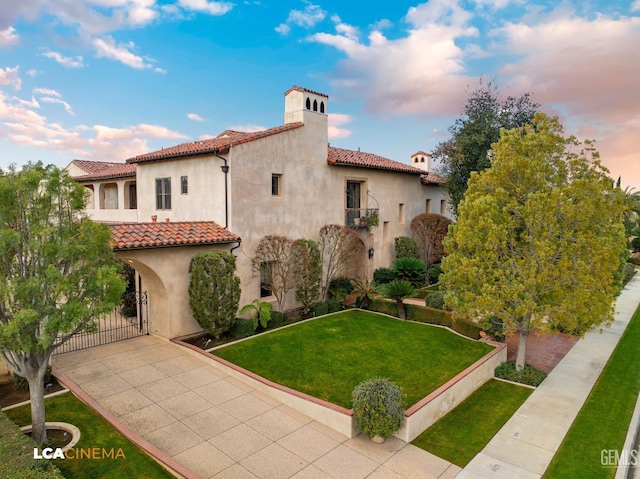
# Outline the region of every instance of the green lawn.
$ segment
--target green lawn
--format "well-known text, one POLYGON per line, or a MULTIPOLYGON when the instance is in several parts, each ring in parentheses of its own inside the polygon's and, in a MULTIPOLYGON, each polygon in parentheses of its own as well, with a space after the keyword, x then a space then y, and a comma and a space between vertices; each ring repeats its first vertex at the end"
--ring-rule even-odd
POLYGON ((529 396, 534 390, 497 380, 490 380, 477 390, 458 406, 426 430, 411 443, 419 447, 461 467, 466 466, 477 453, 481 451, 484 447, 529 396))
MULTIPOLYGON (((108 423, 70 393, 45 399, 46 419, 50 422, 57 421, 71 423, 81 430, 81 439, 74 449, 95 448, 113 449, 117 452, 120 447, 124 454, 124 458, 111 459, 107 458, 95 459, 90 458, 57 460, 53 461, 58 468, 67 479, 129 478, 144 479, 160 478, 167 479, 174 477, 117 431, 108 423)), ((31 424, 30 406, 26 405, 21 407, 5 411, 6 415, 20 426, 31 424)))
POLYGON ((601 463, 601 454, 603 450, 616 450, 621 454, 627 431, 640 389, 640 307, 635 313, 612 355, 558 450, 545 474, 548 479, 572 477, 589 478, 613 478, 616 472, 614 468, 603 467, 601 463))
POLYGON ((338 313, 255 337, 243 342, 216 350, 212 353, 275 382, 350 409, 352 389, 361 381, 375 377, 389 378, 403 388, 408 406, 421 399, 493 349, 490 345, 463 338, 445 329, 391 318, 367 311, 352 310, 338 313))

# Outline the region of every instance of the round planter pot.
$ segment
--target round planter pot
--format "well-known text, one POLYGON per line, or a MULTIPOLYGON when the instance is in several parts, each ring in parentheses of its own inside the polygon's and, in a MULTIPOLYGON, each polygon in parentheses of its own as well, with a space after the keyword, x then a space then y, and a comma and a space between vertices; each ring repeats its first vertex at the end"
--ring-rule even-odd
POLYGON ((386 440, 382 437, 377 435, 370 438, 372 442, 377 444, 381 444, 386 440))

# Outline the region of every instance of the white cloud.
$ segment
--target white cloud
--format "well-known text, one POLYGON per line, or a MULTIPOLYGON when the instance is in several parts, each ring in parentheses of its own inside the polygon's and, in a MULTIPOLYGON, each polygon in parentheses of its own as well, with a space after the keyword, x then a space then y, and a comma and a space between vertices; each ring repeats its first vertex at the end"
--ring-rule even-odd
POLYGON ((71 57, 67 57, 57 52, 52 51, 41 54, 46 57, 54 60, 58 63, 66 67, 73 68, 77 68, 84 67, 83 58, 82 56, 71 57))
POLYGON ((26 71, 26 75, 27 75, 31 77, 35 77, 37 75, 38 71, 35 69, 30 69, 26 71))
POLYGON ((228 2, 220 2, 204 0, 178 0, 178 4, 184 9, 194 11, 206 13, 216 16, 224 15, 233 8, 233 4, 228 2))
POLYGON ((346 114, 330 113, 328 116, 328 135, 329 139, 336 139, 343 138, 347 137, 351 135, 351 130, 345 128, 341 128, 341 126, 352 121, 352 117, 346 114))
POLYGON ((148 63, 140 56, 134 54, 129 50, 135 47, 134 43, 130 42, 126 44, 116 44, 114 39, 110 36, 102 38, 97 38, 93 40, 93 44, 96 49, 96 56, 99 58, 103 57, 118 61, 134 69, 147 69, 152 68, 152 65, 148 63))
POLYGON ((42 102, 56 104, 62 104, 68 114, 75 116, 75 113, 67 102, 59 98, 51 97, 44 97, 40 98, 41 103, 42 102))
POLYGON ((33 94, 38 94, 53 97, 61 98, 61 94, 55 90, 44 88, 34 88, 32 91, 33 94))
POLYGON ((20 37, 17 33, 14 27, 10 26, 4 30, 0 30, 0 47, 3 47, 18 44, 20 37))
POLYGON ((266 127, 260 125, 256 125, 246 124, 244 125, 239 125, 231 126, 227 129, 234 131, 249 133, 263 131, 267 129, 266 127))
POLYGON ((15 91, 20 90, 22 82, 18 74, 19 66, 12 68, 8 67, 4 69, 0 67, 0 85, 6 85, 11 86, 15 91))
POLYGON ((187 118, 193 121, 200 122, 204 121, 204 118, 197 114, 193 113, 189 113, 188 115, 187 113, 187 118))
POLYGON ((284 35, 288 34, 290 31, 290 26, 293 25, 299 26, 304 28, 308 28, 312 27, 326 18, 326 12, 318 5, 313 4, 307 1, 303 1, 306 5, 303 11, 294 9, 289 12, 286 22, 280 24, 280 25, 274 30, 284 35))
POLYGON ((631 12, 640 11, 640 0, 636 0, 632 3, 631 8, 631 12))

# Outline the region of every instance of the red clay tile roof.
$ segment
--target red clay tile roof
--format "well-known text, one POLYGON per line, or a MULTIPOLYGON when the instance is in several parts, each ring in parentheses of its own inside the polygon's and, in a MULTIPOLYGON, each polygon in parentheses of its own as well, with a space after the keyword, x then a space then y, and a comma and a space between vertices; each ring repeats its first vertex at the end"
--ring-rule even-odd
POLYGON ((213 222, 200 221, 202 222, 163 222, 110 224, 113 240, 112 245, 115 250, 141 249, 191 245, 203 245, 235 242, 241 239, 226 229, 213 222))
POLYGON ((227 130, 214 138, 185 143, 156 151, 140 155, 127 159, 127 163, 139 163, 174 158, 201 155, 212 153, 227 153, 233 146, 267 137, 297 128, 302 127, 304 123, 292 123, 281 126, 257 132, 240 132, 231 130, 227 130))
POLYGON ((73 160, 71 163, 83 170, 87 174, 75 176, 73 178, 78 181, 84 181, 126 177, 135 177, 136 173, 136 166, 123 163, 117 163, 83 160, 73 160))
POLYGON ((438 185, 442 185, 446 182, 445 178, 432 172, 428 172, 422 176, 421 179, 422 184, 428 185, 431 184, 438 185))
POLYGON ((430 154, 425 152, 421 150, 417 152, 410 156, 414 157, 412 156, 422 155, 427 156, 431 156, 430 154))
POLYGON ((386 170, 414 174, 424 174, 424 171, 406 164, 385 158, 374 154, 332 147, 328 147, 328 163, 333 165, 350 166, 386 170))
POLYGON ((290 92, 294 90, 305 92, 321 96, 328 98, 328 95, 318 92, 314 91, 301 87, 297 86, 293 86, 288 90, 284 93, 285 96, 290 92))

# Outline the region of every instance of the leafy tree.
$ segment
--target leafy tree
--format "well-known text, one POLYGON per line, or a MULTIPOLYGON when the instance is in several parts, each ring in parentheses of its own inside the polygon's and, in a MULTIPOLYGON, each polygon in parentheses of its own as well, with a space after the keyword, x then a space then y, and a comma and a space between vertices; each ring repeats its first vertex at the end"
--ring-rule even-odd
POLYGON ((190 279, 188 290, 189 294, 189 302, 194 318, 202 328, 209 332, 217 339, 233 325, 238 309, 240 294, 240 280, 236 273, 236 265, 235 258, 232 254, 222 251, 214 251, 209 253, 200 252, 192 258, 189 269, 190 279))
POLYGON ((307 311, 317 299, 320 293, 320 284, 322 277, 322 265, 319 248, 315 241, 306 239, 299 239, 294 242, 293 247, 295 251, 296 259, 295 277, 296 291, 296 299, 307 311))
POLYGON ((98 317, 114 309, 119 303, 126 285, 119 272, 120 266, 110 246, 111 236, 107 226, 90 221, 84 212, 86 190, 56 166, 45 166, 38 163, 25 165, 19 172, 12 166, 5 173, 0 172, 0 354, 14 373, 24 377, 29 383, 33 437, 39 444, 46 441, 44 394, 43 379, 53 351, 78 332, 95 328, 98 317))
POLYGON ((420 252, 418 246, 416 242, 413 238, 405 236, 399 236, 401 237, 396 237, 394 241, 395 243, 396 259, 401 257, 420 258, 420 252))
POLYGON ((490 166, 491 162, 488 153, 493 143, 499 140, 501 128, 510 129, 524 126, 531 123, 534 115, 539 109, 540 105, 532 101, 528 92, 517 98, 509 96, 505 101, 501 100, 496 87, 490 82, 485 84, 481 83, 469 96, 461 117, 457 118, 449 130, 452 135, 450 139, 439 144, 433 152, 433 157, 441 163, 441 173, 446 179, 445 187, 450 198, 452 208, 457 216, 459 204, 467 189, 467 183, 473 171, 482 171, 490 166))
POLYGON ((319 240, 318 244, 323 265, 322 271, 321 292, 322 303, 326 301, 331 281, 338 276, 348 276, 356 267, 363 254, 363 244, 356 233, 350 228, 340 225, 331 224, 321 227, 319 234, 319 240))
POLYGON ((411 229, 416 239, 422 260, 426 263, 426 274, 428 279, 430 279, 431 269, 432 265, 440 261, 445 254, 443 241, 447 234, 449 226, 453 222, 441 214, 425 213, 415 217, 411 223, 411 229))
POLYGON ((396 279, 384 285, 379 288, 380 293, 385 297, 396 301, 398 312, 398 316, 402 319, 406 319, 406 313, 403 301, 404 298, 410 297, 415 294, 415 290, 409 281, 396 279))
POLYGON ((252 268, 256 274, 264 273, 264 280, 267 287, 271 290, 277 301, 278 305, 278 310, 283 313, 285 309, 287 294, 295 287, 297 263, 296 250, 294 247, 294 241, 287 237, 275 235, 267 235, 258 244, 255 254, 251 260, 252 268))
POLYGON ((257 299, 255 299, 252 303, 245 305, 239 312, 239 314, 243 315, 247 313, 252 313, 253 329, 255 331, 259 324, 262 328, 266 328, 271 318, 273 307, 271 303, 257 299))
POLYGON ((410 282, 413 287, 419 287, 424 286, 426 279, 426 265, 422 260, 409 257, 402 257, 395 260, 392 265, 392 271, 394 272, 396 279, 402 279, 410 282))
POLYGON ((461 204, 457 223, 452 226, 444 245, 449 253, 443 260, 444 274, 441 281, 447 291, 445 302, 453 308, 455 317, 496 318, 502 321, 505 332, 519 331, 520 335, 515 368, 522 370, 525 363, 527 339, 531 329, 548 330, 561 329, 582 332, 611 320, 613 299, 619 290, 625 241, 624 227, 621 222, 623 203, 619 191, 615 190, 591 143, 579 144, 573 137, 565 138, 559 121, 537 113, 532 125, 503 132, 492 153, 492 167, 479 174, 473 174, 464 200, 461 204))

